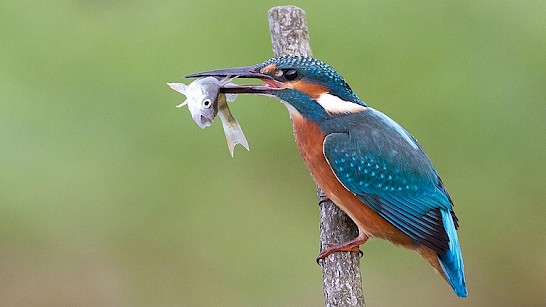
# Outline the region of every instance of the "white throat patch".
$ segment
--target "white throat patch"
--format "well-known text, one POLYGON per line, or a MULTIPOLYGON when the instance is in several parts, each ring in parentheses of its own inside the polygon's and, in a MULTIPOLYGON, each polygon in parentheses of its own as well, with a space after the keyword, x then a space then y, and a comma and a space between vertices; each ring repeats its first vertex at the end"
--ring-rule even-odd
POLYGON ((352 102, 343 100, 337 96, 327 93, 322 93, 316 101, 324 108, 327 113, 332 114, 340 114, 355 113, 365 111, 366 107, 352 102))

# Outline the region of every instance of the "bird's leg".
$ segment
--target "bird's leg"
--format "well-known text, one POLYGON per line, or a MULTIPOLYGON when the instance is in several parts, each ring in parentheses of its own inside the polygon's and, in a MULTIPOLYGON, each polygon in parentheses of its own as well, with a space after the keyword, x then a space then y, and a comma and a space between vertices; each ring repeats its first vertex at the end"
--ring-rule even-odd
POLYGON ((358 247, 363 244, 367 241, 369 237, 363 234, 359 234, 359 236, 352 240, 344 243, 339 244, 329 243, 327 248, 321 251, 317 258, 317 262, 322 259, 326 258, 328 256, 333 253, 338 252, 348 251, 358 253, 362 256, 362 252, 358 247))

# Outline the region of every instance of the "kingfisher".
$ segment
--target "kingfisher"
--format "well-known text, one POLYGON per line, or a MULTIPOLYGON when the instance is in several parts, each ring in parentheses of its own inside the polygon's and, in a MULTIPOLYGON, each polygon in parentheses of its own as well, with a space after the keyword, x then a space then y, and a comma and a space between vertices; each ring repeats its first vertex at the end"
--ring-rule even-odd
POLYGON ((349 251, 358 252, 360 246, 370 238, 380 238, 417 252, 448 282, 457 296, 467 297, 463 260, 456 230, 460 225, 454 211, 452 200, 431 161, 414 137, 399 124, 381 112, 371 107, 359 98, 340 74, 329 65, 312 57, 292 56, 274 57, 254 66, 205 71, 187 76, 189 78, 210 76, 260 79, 265 85, 228 85, 220 91, 227 93, 245 93, 271 96, 280 100, 288 109, 292 122, 296 143, 306 165, 316 183, 333 202, 352 219, 357 226, 359 233, 357 237, 347 242, 331 244, 319 253, 318 259, 323 259, 335 252, 349 251))

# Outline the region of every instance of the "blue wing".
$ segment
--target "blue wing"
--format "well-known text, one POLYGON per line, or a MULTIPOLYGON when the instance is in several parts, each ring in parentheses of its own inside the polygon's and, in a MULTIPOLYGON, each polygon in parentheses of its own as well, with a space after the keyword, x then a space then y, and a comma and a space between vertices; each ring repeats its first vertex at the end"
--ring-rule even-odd
POLYGON ((457 227, 457 219, 452 210, 452 202, 431 162, 414 138, 399 125, 383 114, 370 108, 365 112, 343 116, 343 126, 335 118, 321 125, 328 135, 324 142, 324 154, 335 174, 342 184, 373 210, 393 225, 416 241, 443 255, 449 248, 449 238, 442 219, 442 211, 453 219, 453 224, 457 227))

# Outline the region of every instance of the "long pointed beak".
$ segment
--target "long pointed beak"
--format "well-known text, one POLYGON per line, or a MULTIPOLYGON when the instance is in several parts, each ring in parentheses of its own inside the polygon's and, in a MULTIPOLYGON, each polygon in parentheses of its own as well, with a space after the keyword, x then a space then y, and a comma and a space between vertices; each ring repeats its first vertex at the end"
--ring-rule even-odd
POLYGON ((263 94, 267 95, 270 90, 279 89, 279 86, 270 86, 279 82, 274 80, 271 76, 261 73, 257 70, 255 66, 249 66, 247 67, 243 67, 223 69, 214 70, 196 73, 186 76, 186 78, 213 77, 225 77, 248 78, 259 79, 267 83, 269 86, 261 85, 245 85, 227 84, 220 89, 220 92, 225 93, 235 93, 240 94, 240 93, 263 94))
POLYGON ((267 79, 271 79, 271 77, 265 74, 260 73, 256 70, 255 66, 250 66, 246 67, 242 67, 223 69, 214 70, 202 72, 197 73, 186 76, 186 78, 205 77, 209 76, 216 77, 229 77, 248 78, 267 79))

